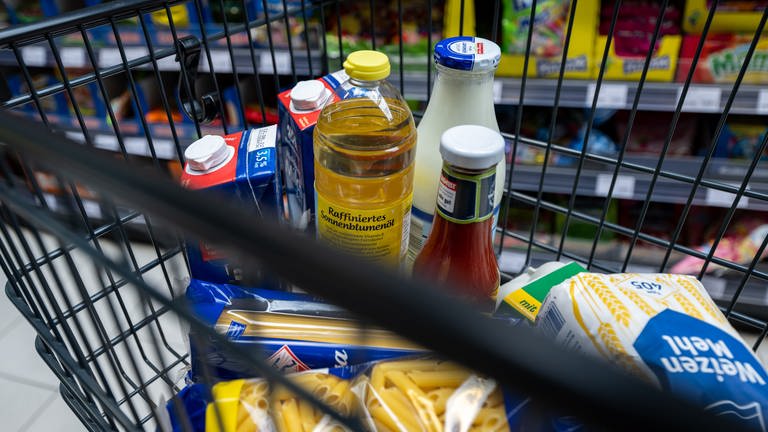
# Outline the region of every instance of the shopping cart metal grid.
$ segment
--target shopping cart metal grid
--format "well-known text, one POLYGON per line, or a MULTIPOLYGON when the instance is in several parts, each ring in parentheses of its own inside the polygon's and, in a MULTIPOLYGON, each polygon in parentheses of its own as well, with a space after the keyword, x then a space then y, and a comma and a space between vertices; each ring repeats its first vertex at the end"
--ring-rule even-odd
MULTIPOLYGON (((183 239, 190 236, 217 242, 253 268, 266 268, 295 285, 333 301, 358 315, 362 338, 369 324, 383 325, 420 344, 533 397, 548 408, 563 410, 608 429, 665 429, 736 430, 734 426, 592 360, 564 352, 522 328, 510 328, 480 316, 424 281, 413 281, 343 255, 268 221, 253 222, 252 216, 224 201, 199 202, 199 196, 176 185, 172 179, 187 144, 205 133, 226 133, 267 123, 269 102, 278 92, 303 78, 321 76, 339 67, 345 55, 341 22, 347 1, 283 1, 279 12, 262 0, 261 13, 227 18, 216 28, 204 24, 205 1, 123 0, 106 3, 0 31, 0 59, 9 62, 1 71, 19 75, 23 91, 1 88, 0 139, 2 150, 0 196, 0 264, 8 279, 6 294, 38 333, 35 348, 61 382, 61 395, 89 430, 143 430, 164 425, 164 400, 180 390, 189 364, 188 346, 168 331, 181 325, 211 339, 253 367, 253 373, 284 384, 353 429, 361 428, 356 418, 345 418, 271 369, 257 353, 229 343, 194 316, 181 296, 188 272, 183 239), (77 93, 92 88, 93 99, 102 101, 106 115, 96 124, 77 93), (146 82, 153 88, 155 122, 143 102, 146 82), (235 112, 225 105, 224 87, 235 83, 235 112), (188 5, 190 25, 181 25, 173 10, 188 5), (36 78, 40 68, 53 69, 56 80, 40 83, 36 78), (167 43, 157 43, 157 20, 166 22, 167 43), (64 100, 69 116, 49 110, 55 99, 64 100), (117 90, 128 96, 124 106, 111 103, 117 90), (308 30, 318 20, 320 37, 313 41, 308 30), (126 105, 135 110, 132 122, 121 111, 126 105), (292 25, 306 30, 292 38, 292 25), (245 110, 253 105, 257 120, 245 110), (644 414, 653 405, 654 418, 644 414)), ((748 264, 714 256, 745 199, 757 207, 768 202, 768 194, 750 187, 768 142, 765 135, 736 183, 710 177, 716 146, 736 101, 750 84, 742 84, 768 17, 765 9, 734 84, 728 84, 711 142, 693 170, 679 170, 669 163, 668 153, 692 86, 694 66, 679 86, 679 95, 659 158, 639 162, 625 152, 643 97, 653 51, 645 56, 642 72, 627 103, 628 119, 615 156, 590 153, 588 145, 599 111, 605 71, 622 1, 616 2, 587 110, 586 131, 579 151, 554 143, 556 127, 571 80, 565 78, 567 51, 572 37, 577 0, 572 0, 558 76, 548 82, 552 96, 546 139, 536 140, 521 134, 527 104, 515 107, 512 125, 504 134, 514 156, 524 146, 541 151, 546 162, 556 155, 572 159, 566 202, 554 200, 547 191, 548 176, 561 169, 544 162, 534 170, 510 158, 501 222, 520 206, 532 209, 531 225, 523 230, 500 226, 497 238, 500 263, 513 253, 519 264, 505 267, 509 278, 527 266, 553 260, 574 260, 602 273, 631 271, 642 248, 651 248, 660 259, 652 270, 667 271, 673 259, 688 255, 704 261, 697 278, 707 279, 711 265, 720 267, 735 281, 721 308, 730 321, 756 333, 754 349, 758 350, 768 331, 765 319, 740 306, 744 291, 766 285, 768 272, 759 265, 768 241, 766 236, 748 264), (716 226, 714 242, 706 253, 680 243, 683 230, 704 189, 732 197, 716 226), (685 186, 681 211, 668 238, 646 231, 646 219, 658 194, 671 182, 685 186), (622 198, 621 183, 628 172, 647 182, 640 192, 641 211, 631 225, 608 221, 613 198, 622 198), (581 208, 582 182, 596 165, 602 167, 607 186, 598 214, 581 208), (576 245, 567 238, 573 223, 594 227, 588 245, 576 245), (541 234, 539 226, 545 215, 564 218, 560 231, 541 234), (622 238, 622 249, 605 251, 600 240, 607 235, 622 238), (519 188, 523 178, 535 187, 519 188)), ((428 98, 432 83, 431 51, 423 53, 423 70, 409 70, 401 37, 391 77, 406 97, 428 98)), ((524 101, 537 81, 527 77, 532 63, 532 25, 527 35, 522 77, 503 84, 519 93, 501 97, 524 101)), ((399 0, 397 22, 371 22, 367 34, 371 49, 377 46, 376 33, 393 26, 403 35, 403 3, 399 0)), ((486 4, 494 18, 481 35, 498 41, 501 1, 486 4)), ((662 0, 650 47, 656 46, 669 0, 662 0)), ((702 31, 708 35, 719 1, 714 1, 702 31)), ((696 66, 703 50, 703 36, 692 61, 696 66)), ((460 1, 460 33, 464 32, 464 2, 460 1)), ((432 47, 433 20, 428 21, 428 47, 432 47)), ((423 2, 431 17, 434 0, 423 2)), ((367 2, 373 18, 376 1, 367 2)))

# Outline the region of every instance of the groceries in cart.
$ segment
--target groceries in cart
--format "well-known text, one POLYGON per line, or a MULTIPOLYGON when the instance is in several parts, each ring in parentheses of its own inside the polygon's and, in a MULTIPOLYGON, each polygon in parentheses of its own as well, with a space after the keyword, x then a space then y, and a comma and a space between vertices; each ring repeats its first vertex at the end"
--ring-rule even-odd
MULTIPOLYGON (((394 431, 504 431, 532 427, 536 430, 579 430, 580 425, 568 417, 546 416, 533 409, 530 399, 519 397, 501 387, 493 380, 475 374, 457 364, 428 357, 413 357, 405 359, 377 361, 363 365, 303 372, 286 376, 293 382, 344 416, 354 416, 364 430, 385 432, 394 431)), ((199 384, 188 388, 167 406, 171 419, 167 429, 180 430, 181 416, 186 415, 195 432, 287 431, 343 431, 348 429, 310 403, 281 386, 276 388, 264 379, 241 379, 215 384, 209 393, 199 384)))
POLYGON ((500 281, 499 269, 493 247, 495 192, 497 166, 504 158, 504 139, 498 132, 482 126, 464 125, 452 127, 443 133, 440 144, 440 152, 444 161, 437 196, 436 212, 430 233, 426 243, 414 262, 413 273, 426 279, 431 279, 442 284, 458 287, 461 294, 487 306, 490 312, 495 301, 500 281))
POLYGON ((319 79, 298 82, 292 89, 286 90, 278 95, 279 126, 278 133, 278 160, 282 176, 281 180, 286 198, 286 214, 291 226, 301 229, 312 228, 314 205, 314 166, 313 133, 321 111, 325 106, 338 100, 338 96, 334 91, 340 84, 348 79, 345 72, 342 70, 319 79))
POLYGON ((349 78, 335 90, 340 100, 323 108, 314 131, 314 143, 316 211, 317 238, 339 249, 373 261, 396 267, 403 263, 407 249, 409 222, 413 192, 413 163, 416 140, 416 127, 409 107, 397 89, 385 80, 391 72, 388 56, 376 51, 357 51, 350 54, 343 66, 349 78))
POLYGON ((512 307, 534 321, 535 327, 543 337, 552 338, 568 349, 608 360, 635 375, 662 389, 684 397, 716 415, 729 416, 756 430, 765 430, 765 416, 768 412, 768 373, 750 348, 722 314, 699 281, 692 276, 669 274, 604 274, 590 273, 576 264, 548 263, 538 269, 530 269, 502 289, 503 305, 512 307))
MULTIPOLYGON (((229 199, 235 199, 247 208, 253 211, 256 216, 276 220, 281 212, 282 202, 279 187, 275 145, 277 126, 270 126, 265 128, 248 130, 225 136, 207 135, 188 146, 185 152, 186 163, 181 178, 182 185, 190 189, 203 191, 229 199)), ((236 283, 241 281, 243 276, 242 270, 208 241, 213 239, 192 239, 187 242, 187 255, 189 260, 191 277, 207 281, 222 283, 236 283)))
MULTIPOLYGON (((218 333, 225 336, 228 342, 258 350, 269 365, 284 373, 298 372, 321 368, 336 367, 413 354, 424 350, 387 331, 373 327, 363 330, 348 312, 309 295, 207 282, 193 279, 187 288, 186 297, 192 312, 218 333)), ((211 382, 249 377, 257 375, 252 365, 227 352, 220 342, 192 332, 190 336, 191 356, 190 380, 211 382)))
MULTIPOLYGON (((437 42, 434 51, 434 60, 437 74, 430 99, 418 128, 414 173, 415 177, 414 193, 408 249, 408 263, 412 264, 423 247, 431 230, 443 163, 440 153, 440 142, 442 134, 451 127, 461 125, 478 125, 499 131, 494 105, 494 74, 499 63, 501 52, 499 46, 489 40, 475 37, 454 37, 437 42)), ((494 196, 493 225, 495 229, 504 188, 506 167, 502 160, 496 168, 494 196)), ((466 144, 471 145, 472 139, 466 144)))

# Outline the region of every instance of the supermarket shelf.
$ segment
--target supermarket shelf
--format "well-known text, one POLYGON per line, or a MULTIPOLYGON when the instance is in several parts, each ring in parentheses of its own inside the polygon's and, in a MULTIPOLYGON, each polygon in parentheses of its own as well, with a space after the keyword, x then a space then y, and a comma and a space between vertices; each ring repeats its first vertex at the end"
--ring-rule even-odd
MULTIPOLYGON (((722 112, 733 86, 726 84, 707 85, 701 84, 691 84, 682 108, 683 112, 710 113, 722 112)), ((642 111, 674 111, 682 88, 682 83, 664 83, 646 82, 637 108, 642 111)), ((638 86, 636 82, 618 82, 604 81, 598 96, 598 108, 623 109, 631 109, 638 86)), ((732 106, 731 113, 768 115, 768 87, 755 85, 742 85, 732 106)), ((565 80, 562 86, 560 96, 560 107, 569 108, 591 108, 595 87, 594 81, 565 80)), ((554 103, 558 80, 544 79, 527 79, 525 85, 524 105, 551 107, 554 103)), ((518 78, 505 78, 497 77, 494 88, 494 100, 497 104, 508 105, 519 105, 522 80, 518 78)), ((406 73, 404 91, 407 98, 426 100, 426 73, 406 73)), ((398 73, 393 73, 390 80, 399 85, 398 73)))
MULTIPOLYGON (((227 48, 214 48, 210 50, 214 71, 222 73, 232 73, 235 69, 238 73, 253 74, 253 61, 250 48, 244 47, 233 47, 232 57, 227 48)), ((278 74, 288 75, 292 73, 291 53, 287 50, 275 50, 273 67, 272 54, 268 48, 254 48, 254 56, 258 72, 272 75, 276 69, 278 74)), ((309 75, 310 60, 315 74, 322 69, 322 53, 316 50, 310 52, 309 58, 305 49, 295 48, 293 55, 293 64, 298 75, 309 75)), ((56 63, 50 50, 42 46, 27 46, 20 49, 23 58, 27 67, 53 67, 56 63)), ((60 47, 60 55, 63 66, 70 68, 81 68, 90 67, 90 61, 87 51, 84 47, 60 47)), ((118 47, 108 47, 94 48, 94 55, 100 68, 106 68, 122 64, 122 58, 118 47)), ((128 61, 146 59, 148 63, 135 67, 141 70, 152 70, 152 65, 149 61, 149 49, 145 46, 129 46, 124 49, 128 61)), ((175 61, 175 55, 165 55, 170 52, 168 47, 154 47, 155 52, 165 56, 158 59, 158 71, 180 71, 179 63, 175 61)), ((0 50, 0 66, 18 66, 16 58, 11 50, 0 50)), ((208 63, 203 49, 203 56, 200 61, 200 71, 208 72, 208 63)))
MULTIPOLYGON (((143 136, 126 136, 122 138, 127 153, 131 155, 140 156, 151 157, 152 154, 147 139, 143 136)), ((152 142, 157 158, 163 160, 177 160, 175 144, 172 139, 158 138, 153 138, 152 142)), ((95 146, 100 149, 118 152, 120 151, 119 142, 116 135, 103 132, 91 132, 91 137, 95 146)), ((84 143, 85 137, 81 131, 69 130, 71 131, 65 131, 65 135, 72 140, 84 143)))
MULTIPOLYGON (((613 169, 610 165, 587 161, 580 175, 576 195, 585 196, 606 196, 612 179, 613 169)), ((652 175, 624 168, 618 175, 612 197, 617 198, 645 201, 652 175)), ((709 164, 703 179, 739 187, 747 170, 747 162, 722 159, 712 159, 709 164)), ((693 185, 684 182, 659 176, 650 201, 677 204, 685 204, 693 185)), ((576 173, 576 163, 566 166, 548 166, 542 190, 549 193, 571 194, 576 173)), ((542 165, 528 165, 518 163, 514 165, 512 181, 513 189, 517 191, 537 192, 542 171, 542 165)), ((697 191, 692 204, 707 206, 730 207, 735 197, 734 194, 711 188, 700 186, 697 191)), ((662 169, 675 174, 695 177, 701 165, 702 159, 693 157, 675 157, 666 159, 662 169)), ((753 173, 749 188, 751 192, 768 193, 768 168, 758 168, 753 173)), ((768 210, 768 201, 747 197, 740 199, 739 208, 758 210, 768 210)), ((625 162, 652 168, 656 166, 658 158, 639 156, 627 156, 625 162)))
MULTIPOLYGON (((274 60, 268 48, 254 48, 256 68, 261 74, 292 74, 292 64, 298 75, 309 75, 311 65, 315 75, 323 69, 322 51, 313 49, 308 57, 305 49, 294 48, 293 65, 290 52, 286 50, 275 50, 274 60)), ((729 84, 692 84, 682 108, 683 112, 708 113, 722 112, 733 86, 729 84)), ((682 83, 668 83, 646 82, 638 106, 640 111, 674 111, 682 88, 682 83)), ((240 46, 233 49, 233 55, 224 47, 211 48, 211 58, 215 72, 253 74, 253 64, 250 48, 240 46)), ((598 108, 631 109, 639 85, 635 82, 604 81, 598 96, 598 108)), ((731 109, 734 114, 768 115, 768 87, 744 84, 740 87, 731 109)), ((586 108, 591 106, 595 88, 594 82, 589 80, 564 80, 560 95, 560 106, 566 108, 586 108)), ((557 81, 552 79, 527 79, 523 104, 531 106, 552 106, 556 95, 557 81)), ((520 101, 521 78, 497 77, 494 90, 494 99, 497 104, 518 105, 520 101)), ((427 74, 423 71, 406 71, 403 75, 405 96, 410 99, 427 100, 427 74)), ((22 56, 28 66, 49 67, 55 64, 52 54, 43 46, 28 46, 22 48, 22 56)), ((82 68, 89 64, 87 53, 84 47, 63 47, 60 52, 63 65, 67 67, 82 68)), ((118 48, 108 47, 94 48, 99 68, 121 65, 122 61, 118 48)), ((146 46, 128 46, 125 51, 129 61, 148 58, 149 52, 146 46)), ((179 71, 179 65, 172 54, 158 60, 158 69, 162 71, 179 71)), ((0 65, 17 66, 16 60, 11 50, 0 50, 0 65)), ((397 58, 393 58, 393 71, 390 79, 395 85, 400 86, 400 75, 397 66, 397 58)), ((414 64, 406 63, 408 69, 424 69, 425 57, 414 64)), ((208 62, 203 57, 200 62, 200 71, 208 72, 208 62)), ((155 51, 169 53, 168 47, 156 47, 155 51)), ((151 62, 136 67, 140 69, 150 69, 151 62)), ((330 61, 332 67, 336 66, 336 61, 330 61)))

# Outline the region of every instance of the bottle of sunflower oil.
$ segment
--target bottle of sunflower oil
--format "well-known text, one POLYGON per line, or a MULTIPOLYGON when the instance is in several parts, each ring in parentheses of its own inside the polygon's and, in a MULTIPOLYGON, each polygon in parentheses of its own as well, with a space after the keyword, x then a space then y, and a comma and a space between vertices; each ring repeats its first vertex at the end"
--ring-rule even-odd
POLYGON ((347 80, 336 89, 337 102, 325 106, 321 112, 314 131, 314 151, 317 235, 319 239, 344 251, 384 264, 398 267, 404 262, 409 235, 410 215, 413 193, 413 176, 416 136, 415 124, 410 110, 402 96, 386 79, 390 73, 389 59, 384 53, 365 50, 351 53, 344 64, 347 80))

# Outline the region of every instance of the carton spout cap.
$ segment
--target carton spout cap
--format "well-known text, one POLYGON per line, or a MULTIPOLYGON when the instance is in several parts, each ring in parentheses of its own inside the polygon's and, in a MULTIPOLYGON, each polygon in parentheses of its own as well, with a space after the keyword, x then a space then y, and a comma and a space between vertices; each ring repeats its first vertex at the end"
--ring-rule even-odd
POLYGON ((191 144, 185 151, 185 158, 190 169, 197 171, 207 171, 223 162, 227 159, 229 152, 227 144, 223 137, 215 135, 206 135, 191 144))

